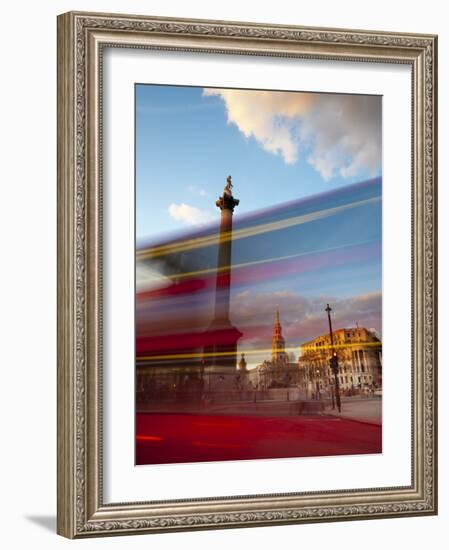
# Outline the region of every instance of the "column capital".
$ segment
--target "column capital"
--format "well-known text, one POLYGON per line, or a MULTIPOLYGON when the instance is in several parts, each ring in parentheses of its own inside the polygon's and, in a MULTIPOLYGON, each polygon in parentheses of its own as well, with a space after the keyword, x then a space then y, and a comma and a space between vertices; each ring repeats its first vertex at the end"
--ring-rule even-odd
POLYGON ((222 193, 224 194, 216 201, 216 206, 222 210, 229 210, 233 212, 235 207, 239 204, 239 200, 234 198, 232 195, 226 193, 222 193))
POLYGON ((224 188, 223 195, 216 201, 216 205, 221 211, 228 210, 232 213, 235 207, 239 204, 239 200, 234 198, 232 192, 233 185, 232 182, 232 177, 229 175, 226 180, 227 182, 224 188))

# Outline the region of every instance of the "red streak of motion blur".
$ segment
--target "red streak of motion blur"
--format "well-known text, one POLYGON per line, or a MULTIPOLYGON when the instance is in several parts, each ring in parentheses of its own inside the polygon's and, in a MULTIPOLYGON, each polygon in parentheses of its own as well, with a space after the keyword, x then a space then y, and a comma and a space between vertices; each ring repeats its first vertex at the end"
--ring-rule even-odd
POLYGON ((249 416, 221 416, 178 414, 147 414, 143 413, 136 416, 136 465, 213 461, 319 456, 382 453, 381 426, 341 418, 312 416, 259 417, 249 416))

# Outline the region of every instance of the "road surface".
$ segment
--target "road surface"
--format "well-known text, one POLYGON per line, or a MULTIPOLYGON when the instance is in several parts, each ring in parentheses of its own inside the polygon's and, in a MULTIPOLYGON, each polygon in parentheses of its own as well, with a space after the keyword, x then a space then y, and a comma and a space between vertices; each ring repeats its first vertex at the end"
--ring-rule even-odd
POLYGON ((274 417, 246 416, 218 416, 194 414, 165 414, 141 413, 136 415, 136 464, 155 464, 296 457, 382 453, 381 426, 339 417, 325 416, 278 416, 274 417))

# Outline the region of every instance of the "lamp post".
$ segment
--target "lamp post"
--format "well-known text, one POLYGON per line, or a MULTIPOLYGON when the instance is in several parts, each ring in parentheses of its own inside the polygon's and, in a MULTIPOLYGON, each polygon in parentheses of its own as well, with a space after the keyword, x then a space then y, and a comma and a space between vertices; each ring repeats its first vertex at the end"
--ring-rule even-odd
POLYGON ((331 352, 330 367, 334 375, 335 381, 335 394, 336 404, 339 412, 341 412, 341 404, 339 387, 338 372, 338 361, 337 354, 334 347, 332 325, 330 313, 332 310, 328 303, 325 311, 327 312, 328 316, 329 329, 331 346, 331 352))

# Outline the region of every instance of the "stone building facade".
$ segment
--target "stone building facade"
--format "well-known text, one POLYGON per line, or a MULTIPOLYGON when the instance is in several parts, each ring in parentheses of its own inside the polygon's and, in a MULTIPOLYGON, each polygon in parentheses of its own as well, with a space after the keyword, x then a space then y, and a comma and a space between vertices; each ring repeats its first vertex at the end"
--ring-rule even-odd
MULTIPOLYGON (((375 333, 365 328, 356 327, 339 329, 333 332, 334 348, 337 354, 339 369, 338 373, 340 389, 345 393, 370 392, 382 389, 382 348, 381 341, 375 333)), ((301 374, 302 383, 307 392, 314 394, 318 391, 330 393, 335 384, 334 376, 331 371, 329 362, 332 350, 329 334, 324 334, 313 339, 300 346, 300 355, 298 363, 301 374)))

